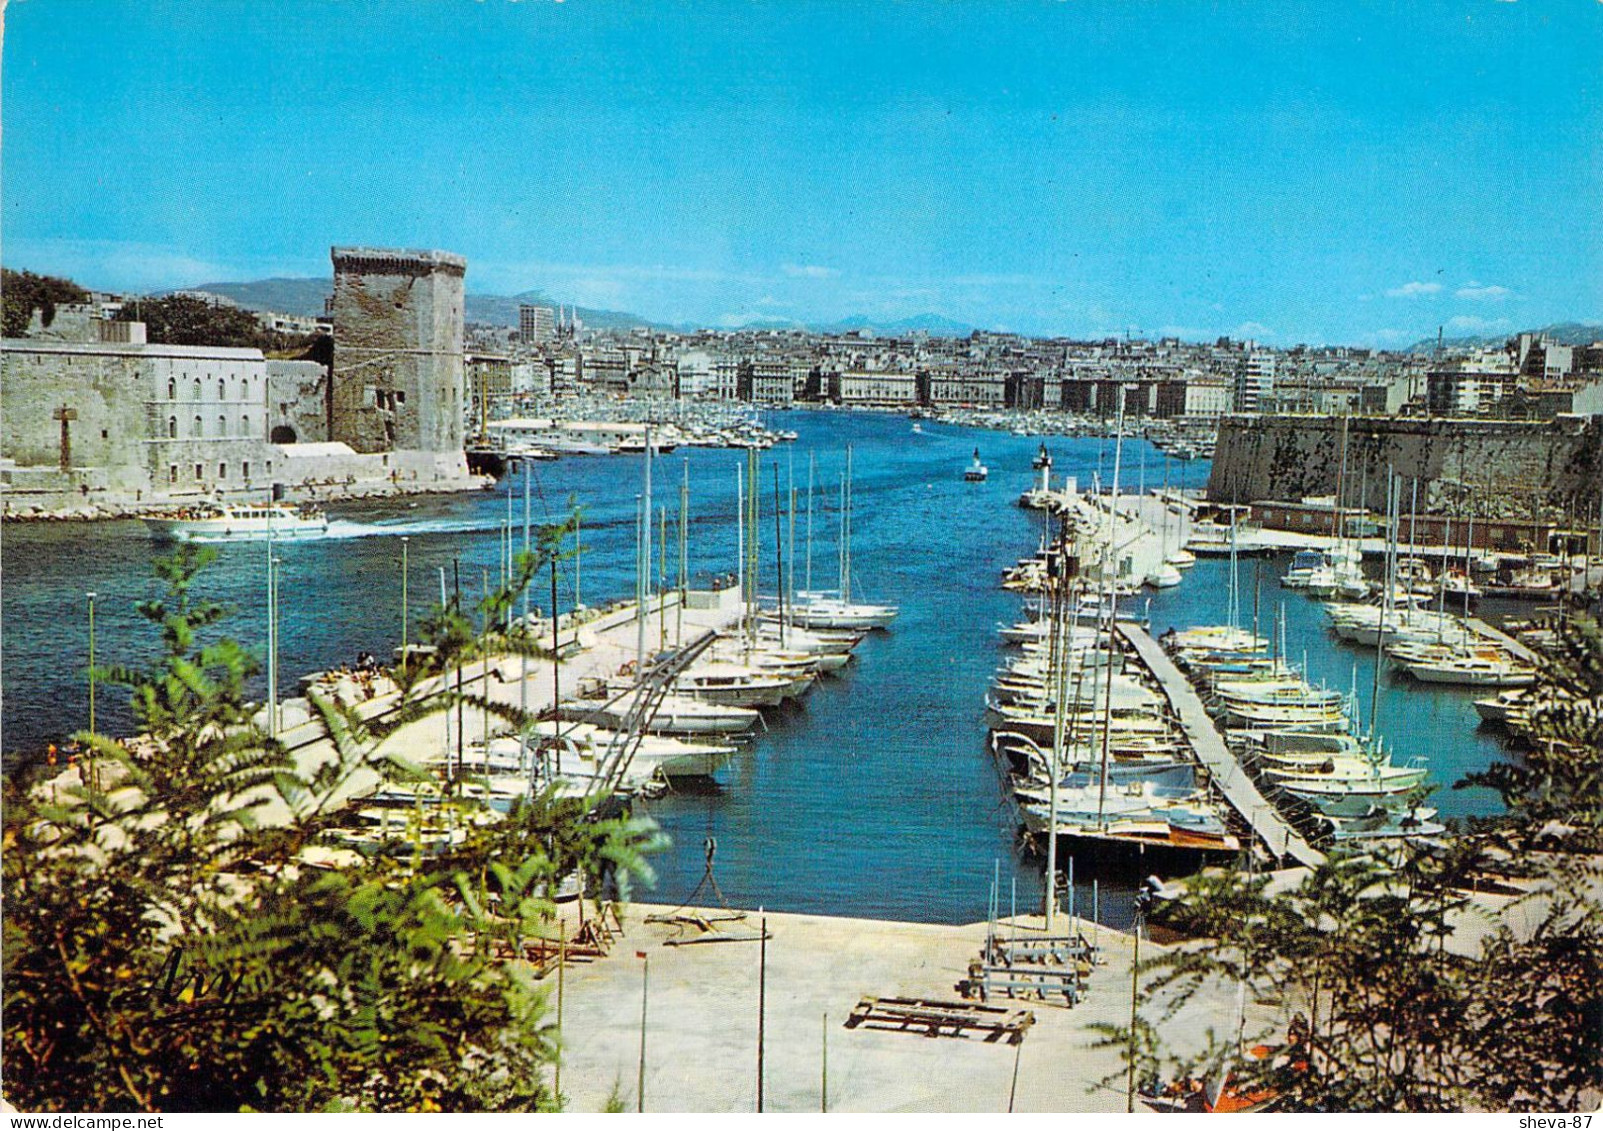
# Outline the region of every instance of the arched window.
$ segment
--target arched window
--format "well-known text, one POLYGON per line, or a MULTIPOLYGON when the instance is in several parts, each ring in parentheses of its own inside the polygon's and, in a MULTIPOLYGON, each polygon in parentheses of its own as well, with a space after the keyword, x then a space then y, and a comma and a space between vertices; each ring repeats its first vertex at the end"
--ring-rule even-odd
POLYGON ((250 436, 250 416, 247 414, 241 417, 241 434, 245 436, 250 436))
POLYGON ((167 393, 169 400, 176 400, 176 379, 169 377, 167 385, 167 393))
POLYGON ((200 379, 196 378, 194 382, 193 391, 193 399, 197 401, 201 400, 202 396, 202 388, 200 379))
POLYGON ((167 424, 167 433, 169 438, 177 438, 177 424, 176 417, 169 417, 167 424))
POLYGON ((222 437, 227 435, 226 417, 220 414, 217 419, 217 436, 222 437))
POLYGON ((193 438, 201 438, 203 435, 203 424, 201 416, 195 415, 193 422, 193 438))
POLYGON ((226 391, 224 379, 219 378, 218 383, 218 397, 219 401, 226 400, 226 391))

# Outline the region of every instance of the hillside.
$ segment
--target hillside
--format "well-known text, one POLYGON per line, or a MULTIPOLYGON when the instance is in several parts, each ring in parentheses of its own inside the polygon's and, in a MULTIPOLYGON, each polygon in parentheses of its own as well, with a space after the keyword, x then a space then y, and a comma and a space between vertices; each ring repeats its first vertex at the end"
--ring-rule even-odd
MULTIPOLYGON (((1550 341, 1563 345, 1584 345, 1603 340, 1603 325, 1574 322, 1561 322, 1527 331, 1544 336, 1550 341)), ((1443 339, 1442 346, 1447 349, 1468 349, 1488 347, 1495 348, 1524 331, 1513 331, 1506 334, 1487 336, 1470 336, 1443 339)), ((1415 342, 1407 351, 1413 353, 1431 353, 1437 348, 1437 340, 1433 337, 1415 342)))
MULTIPOLYGON (((250 310, 267 310, 310 317, 323 317, 326 298, 332 294, 332 280, 316 278, 270 278, 246 282, 209 282, 176 289, 205 292, 225 297, 250 310)), ((555 306, 558 302, 535 290, 510 296, 469 293, 466 297, 465 317, 467 321, 514 327, 518 325, 519 304, 532 302, 555 306)), ((578 307, 578 316, 586 326, 599 329, 622 329, 653 324, 636 314, 578 307)))

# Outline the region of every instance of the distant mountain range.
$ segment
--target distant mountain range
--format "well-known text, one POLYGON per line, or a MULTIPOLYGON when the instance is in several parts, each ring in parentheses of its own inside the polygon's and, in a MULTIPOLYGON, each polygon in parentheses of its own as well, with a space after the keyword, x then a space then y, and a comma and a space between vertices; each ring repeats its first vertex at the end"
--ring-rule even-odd
MULTIPOLYGON (((280 277, 246 282, 208 282, 173 290, 206 292, 228 298, 244 308, 321 318, 326 300, 333 292, 329 279, 280 277)), ((898 320, 880 321, 858 314, 828 324, 809 324, 788 320, 762 320, 743 323, 739 329, 804 330, 834 334, 863 331, 879 336, 903 336, 917 332, 950 337, 967 336, 974 327, 936 314, 928 313, 898 320)), ((537 303, 555 307, 559 302, 536 290, 509 296, 469 293, 466 297, 466 321, 516 328, 521 303, 537 303)), ((578 307, 577 315, 586 327, 598 329, 627 329, 646 326, 655 329, 693 330, 693 325, 670 326, 627 312, 578 307)))
MULTIPOLYGON (((272 278, 248 282, 210 282, 179 289, 206 292, 226 297, 246 308, 318 317, 323 316, 325 299, 332 293, 332 280, 320 278, 272 278)), ((879 320, 860 314, 825 323, 807 323, 784 319, 753 320, 732 328, 750 330, 804 330, 831 335, 863 331, 879 337, 897 337, 922 332, 935 336, 966 337, 976 327, 932 312, 896 320, 879 320)), ((516 328, 520 303, 539 303, 556 307, 559 301, 533 290, 509 296, 470 293, 466 297, 466 321, 516 328)), ((644 327, 660 330, 690 331, 699 328, 691 324, 667 325, 627 312, 578 307, 577 314, 587 328, 617 330, 644 327)), ((1603 339, 1603 325, 1563 321, 1533 330, 1560 344, 1588 344, 1603 339)), ((1448 338, 1442 343, 1449 348, 1497 347, 1519 331, 1504 334, 1448 338)), ((1430 336, 1407 347, 1407 352, 1426 353, 1435 350, 1438 341, 1430 336)))
MULTIPOLYGON (((209 282, 171 290, 203 292, 228 298, 244 308, 313 317, 323 317, 326 299, 332 294, 332 280, 316 278, 271 278, 247 282, 209 282)), ((556 302, 536 290, 512 296, 467 294, 465 316, 467 321, 514 327, 518 325, 520 303, 538 303, 556 306, 556 302)), ((586 326, 601 329, 624 329, 655 324, 632 313, 592 309, 580 307, 577 315, 586 326)))
MULTIPOLYGON (((1466 349, 1482 347, 1497 347, 1522 332, 1528 332, 1544 336, 1550 341, 1563 345, 1587 345, 1603 339, 1603 325, 1572 322, 1562 322, 1527 331, 1513 331, 1498 335, 1444 338, 1441 344, 1447 349, 1466 349)), ((1432 337, 1415 342, 1406 352, 1427 353, 1434 351, 1438 344, 1436 338, 1432 337)))

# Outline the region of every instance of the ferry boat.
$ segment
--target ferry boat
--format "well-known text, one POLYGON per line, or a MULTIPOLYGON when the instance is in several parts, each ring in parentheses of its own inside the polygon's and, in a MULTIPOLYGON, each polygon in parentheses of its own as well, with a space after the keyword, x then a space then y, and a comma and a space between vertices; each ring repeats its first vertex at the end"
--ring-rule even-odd
POLYGON ((298 507, 282 503, 257 504, 221 503, 194 507, 173 514, 145 518, 144 522, 154 538, 161 541, 200 542, 265 540, 269 538, 286 540, 323 537, 328 533, 329 521, 325 511, 308 507, 298 507))

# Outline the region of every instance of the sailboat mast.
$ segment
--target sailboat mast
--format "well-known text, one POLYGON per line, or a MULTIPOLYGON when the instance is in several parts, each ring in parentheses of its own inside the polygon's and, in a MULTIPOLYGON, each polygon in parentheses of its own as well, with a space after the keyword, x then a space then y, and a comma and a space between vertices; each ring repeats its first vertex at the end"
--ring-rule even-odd
POLYGON ((847 445, 846 481, 846 501, 844 555, 845 571, 843 582, 842 600, 849 603, 851 599, 851 576, 852 572, 851 545, 853 502, 852 494, 853 490, 852 473, 853 450, 851 445, 847 445))
MULTIPOLYGON (((1098 823, 1103 825, 1109 770, 1111 718, 1111 690, 1112 670, 1105 681, 1106 695, 1104 703, 1098 808, 1098 823)), ((1112 543, 1117 531, 1116 521, 1121 463, 1125 400, 1124 387, 1120 386, 1120 392, 1114 467, 1110 511, 1110 523, 1108 552, 1111 556, 1116 550, 1112 543)), ((1113 635, 1116 631, 1117 586, 1110 577, 1108 581, 1108 636, 1107 645, 1110 656, 1116 645, 1113 635)), ((1107 577, 1106 565, 1103 576, 1107 577)))
POLYGON ((683 469, 683 478, 680 488, 680 507, 678 537, 679 545, 679 601, 676 619, 676 645, 683 645, 683 613, 688 591, 688 514, 689 472, 688 459, 685 459, 683 469))
POLYGON ((744 467, 737 462, 737 577, 743 616, 745 611, 746 591, 746 573, 745 524, 746 508, 744 482, 744 467))
MULTIPOLYGON (((522 461, 524 506, 523 511, 523 536, 522 551, 524 555, 530 554, 531 530, 531 501, 530 490, 532 475, 527 461, 522 461)), ((519 710, 526 718, 528 710, 528 658, 527 649, 521 649, 519 691, 519 710)), ((529 768, 527 729, 519 726, 519 769, 529 768)), ((524 633, 529 631, 529 585, 524 585, 522 595, 522 625, 524 633)))
POLYGON ((747 451, 748 472, 747 480, 750 511, 748 517, 748 565, 747 574, 749 597, 747 604, 747 625, 748 647, 755 645, 756 631, 759 604, 760 538, 759 520, 760 516, 760 472, 756 447, 749 447, 747 451))
POLYGON ((648 536, 649 520, 644 509, 642 496, 636 495, 636 584, 635 589, 636 607, 637 641, 636 678, 644 671, 646 625, 644 543, 648 536))
POLYGON ((1388 464, 1387 481, 1388 546, 1385 562, 1382 610, 1376 640, 1369 732, 1370 741, 1375 742, 1378 721, 1379 699, 1384 642, 1390 618, 1388 614, 1394 606, 1393 593, 1395 583, 1397 532, 1397 514, 1400 508, 1400 480, 1394 479, 1392 468, 1388 464))
POLYGON ((772 465, 772 478, 774 498, 775 502, 773 516, 776 540, 774 549, 776 565, 776 579, 781 647, 787 647, 786 612, 786 591, 783 582, 783 559, 784 547, 782 537, 781 514, 781 502, 778 465, 776 460, 772 465))
POLYGON ((1047 768, 1048 782, 1047 857, 1044 890, 1044 908, 1045 930, 1049 935, 1053 928, 1057 903, 1056 897, 1058 792, 1066 708, 1066 683, 1065 644, 1063 638, 1063 590, 1067 582, 1060 565, 1057 578, 1052 579, 1052 619, 1049 629, 1049 665, 1056 704, 1050 762, 1047 768))
POLYGON ((808 462, 806 529, 806 545, 804 567, 805 571, 804 586, 809 593, 813 591, 812 570, 813 510, 815 491, 814 473, 815 469, 815 454, 810 450, 808 462))
POLYGON ((788 592, 788 607, 793 610, 795 601, 795 557, 796 493, 794 471, 794 454, 791 450, 787 455, 788 518, 786 583, 785 587, 788 592))
MULTIPOLYGON (((646 645, 646 623, 651 587, 651 530, 652 504, 652 448, 651 425, 647 422, 645 429, 644 477, 640 551, 641 555, 640 586, 640 602, 637 607, 637 676, 643 676, 646 645)), ((553 607, 552 616, 556 617, 556 611, 553 607)))
POLYGON ((840 493, 839 538, 837 547, 838 591, 843 602, 848 591, 847 585, 846 544, 847 536, 847 474, 843 471, 841 477, 840 493))

